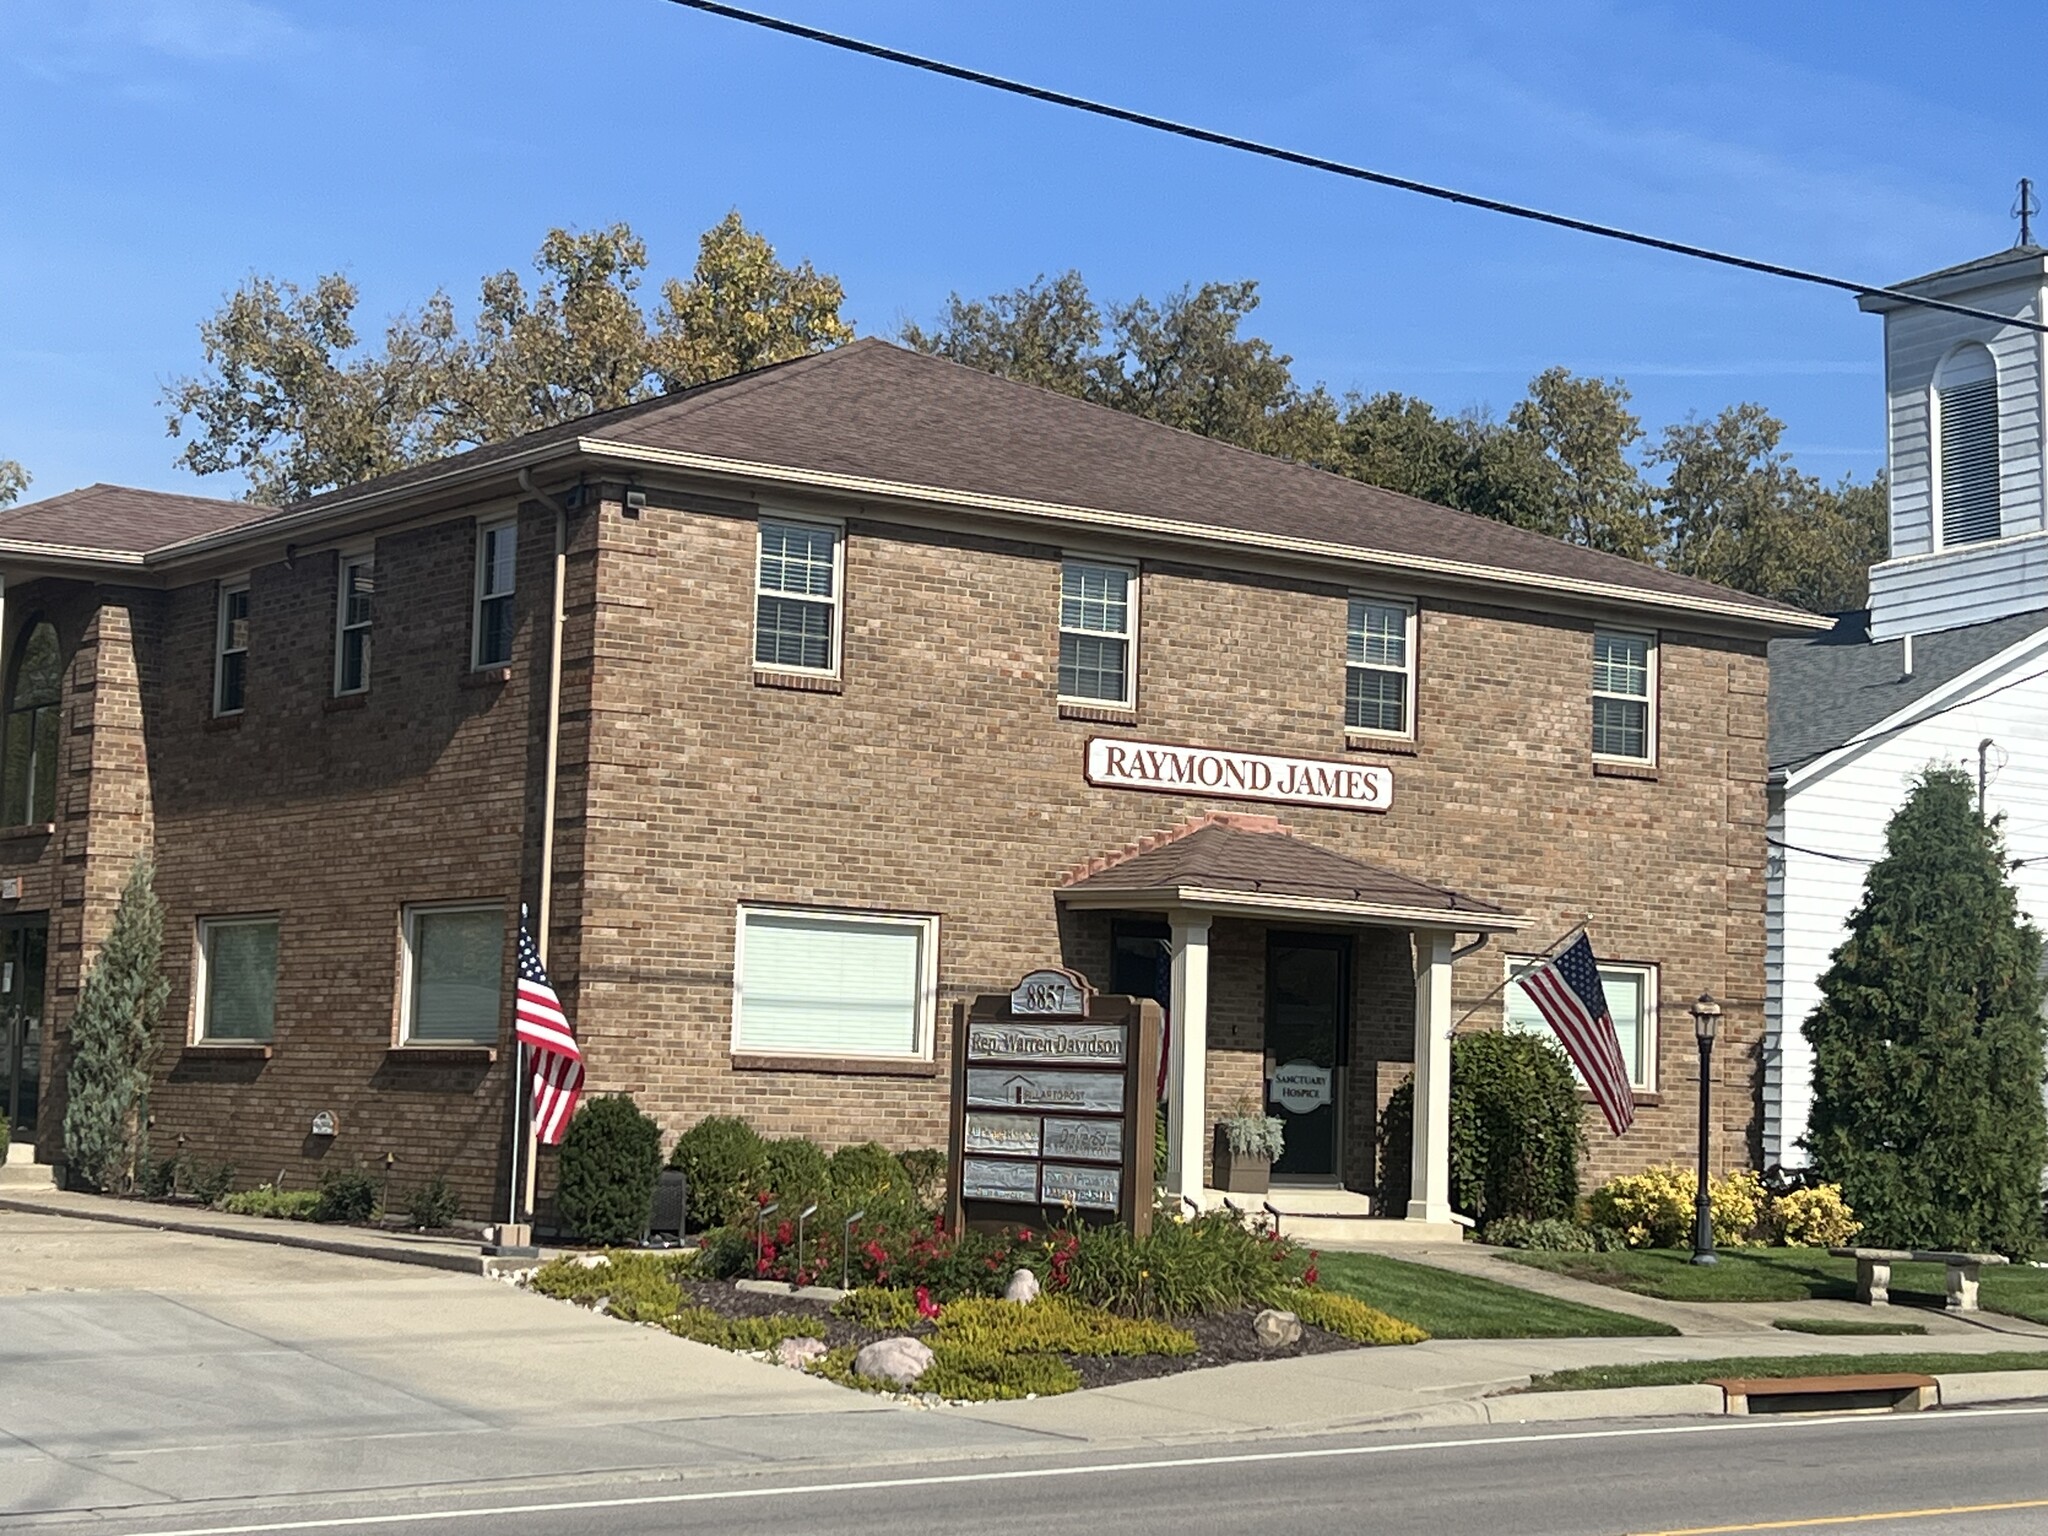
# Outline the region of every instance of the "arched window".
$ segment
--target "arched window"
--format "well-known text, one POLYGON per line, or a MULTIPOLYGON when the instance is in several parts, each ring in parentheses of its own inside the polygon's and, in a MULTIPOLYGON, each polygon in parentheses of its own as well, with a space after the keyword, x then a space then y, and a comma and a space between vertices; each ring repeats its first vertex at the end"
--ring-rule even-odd
POLYGON ((49 822, 53 817, 58 755, 61 660, 56 632, 49 622, 35 619, 28 627, 17 654, 4 722, 4 766, 0 766, 0 823, 15 825, 49 822))
POLYGON ((1937 373, 1935 395, 1943 546, 1967 545, 1997 538, 2001 531, 1999 496, 1998 395, 1995 365, 1988 349, 1973 343, 1952 353, 1937 373))

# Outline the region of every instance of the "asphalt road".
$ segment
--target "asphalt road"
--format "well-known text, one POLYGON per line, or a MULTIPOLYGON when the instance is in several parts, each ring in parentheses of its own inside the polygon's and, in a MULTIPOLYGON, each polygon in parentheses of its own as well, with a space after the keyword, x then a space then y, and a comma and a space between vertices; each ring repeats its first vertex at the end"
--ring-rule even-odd
POLYGON ((796 1531, 854 1536, 1029 1532, 1036 1536, 1188 1536, 1192 1533, 1426 1533, 1430 1536, 1586 1536, 1874 1528, 1907 1536, 2015 1536, 2048 1531, 2048 1408, 2034 1406, 1890 1416, 1601 1424, 1547 1431, 1396 1434, 1216 1444, 1121 1457, 1013 1458, 665 1483, 585 1482, 443 1498, 427 1487, 317 1504, 227 1506, 10 1527, 101 1536, 256 1536, 299 1531, 505 1533, 509 1536, 618 1536, 703 1530, 738 1536, 796 1531))

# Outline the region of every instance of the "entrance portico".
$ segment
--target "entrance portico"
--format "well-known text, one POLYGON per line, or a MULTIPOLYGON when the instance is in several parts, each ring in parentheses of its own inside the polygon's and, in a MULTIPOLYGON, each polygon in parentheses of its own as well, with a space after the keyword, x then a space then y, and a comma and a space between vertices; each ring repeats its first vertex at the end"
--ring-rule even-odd
MULTIPOLYGON (((1275 1100, 1276 1051, 1298 1062, 1309 1092, 1281 1101, 1289 1110, 1311 1102, 1327 1081, 1333 1112, 1314 1124, 1307 1170, 1277 1168, 1275 1179, 1338 1190, 1345 1180, 1334 1149, 1358 1095, 1377 1096, 1379 1084, 1347 1079, 1351 941, 1370 930, 1381 971, 1362 979, 1369 992, 1399 957, 1401 991, 1411 982, 1415 1102, 1412 1188, 1405 1211, 1384 1212, 1452 1232, 1449 1184, 1449 1072, 1452 972, 1461 935, 1477 941, 1527 925, 1498 906, 1324 849, 1294 835, 1272 816, 1213 813, 1075 870, 1056 897, 1069 910, 1148 915, 1165 923, 1169 949, 1167 1099, 1168 1157, 1163 1179, 1170 1193, 1209 1208, 1223 1199, 1204 1177, 1217 1085, 1211 1081, 1214 958, 1218 932, 1237 935, 1236 990, 1250 990, 1244 964, 1247 930, 1265 929, 1264 997, 1221 998, 1241 1040, 1252 1017, 1268 1104, 1275 1100)), ((1296 1133, 1312 1131, 1309 1119, 1286 1115, 1296 1133)))

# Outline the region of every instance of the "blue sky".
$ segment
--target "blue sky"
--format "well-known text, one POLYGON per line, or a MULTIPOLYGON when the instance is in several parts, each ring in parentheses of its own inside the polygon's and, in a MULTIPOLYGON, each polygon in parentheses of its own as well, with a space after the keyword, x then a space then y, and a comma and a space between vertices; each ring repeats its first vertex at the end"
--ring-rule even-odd
MULTIPOLYGON (((1104 298, 1213 278, 1258 278, 1264 299, 1255 324, 1312 381, 1504 411, 1545 365, 1624 377, 1650 426, 1754 398, 1781 415, 1801 464, 1828 477, 1881 464, 1879 330, 1848 296, 1702 267, 1151 135, 760 33, 652 0, 336 0, 7 0, 0 7, 0 450, 35 473, 34 497, 97 480, 237 495, 239 484, 174 469, 158 394, 200 362, 195 324, 251 271, 302 280, 339 268, 359 282, 368 329, 442 285, 466 303, 483 272, 526 264, 547 227, 628 221, 649 241, 657 277, 689 268, 699 232, 735 206, 782 251, 841 275, 858 328, 883 335, 943 304, 1077 266, 1104 298)), ((2010 244, 2013 180, 2048 166, 2048 115, 2001 119, 1997 39, 2032 34, 2032 7, 1975 4, 1931 28, 1926 7, 1885 4, 1258 4, 765 0, 785 16, 1357 163, 1865 280, 1892 281, 2010 244)))

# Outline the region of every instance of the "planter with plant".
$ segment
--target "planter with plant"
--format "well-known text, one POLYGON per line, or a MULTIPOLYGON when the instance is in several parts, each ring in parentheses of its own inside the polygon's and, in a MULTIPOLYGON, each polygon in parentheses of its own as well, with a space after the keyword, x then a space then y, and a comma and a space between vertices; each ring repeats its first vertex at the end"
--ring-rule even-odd
POLYGON ((1214 1187, 1227 1192, 1264 1193, 1269 1189, 1271 1169, 1282 1153, 1284 1141, 1284 1122, 1247 1102, 1216 1125, 1213 1151, 1214 1187))

